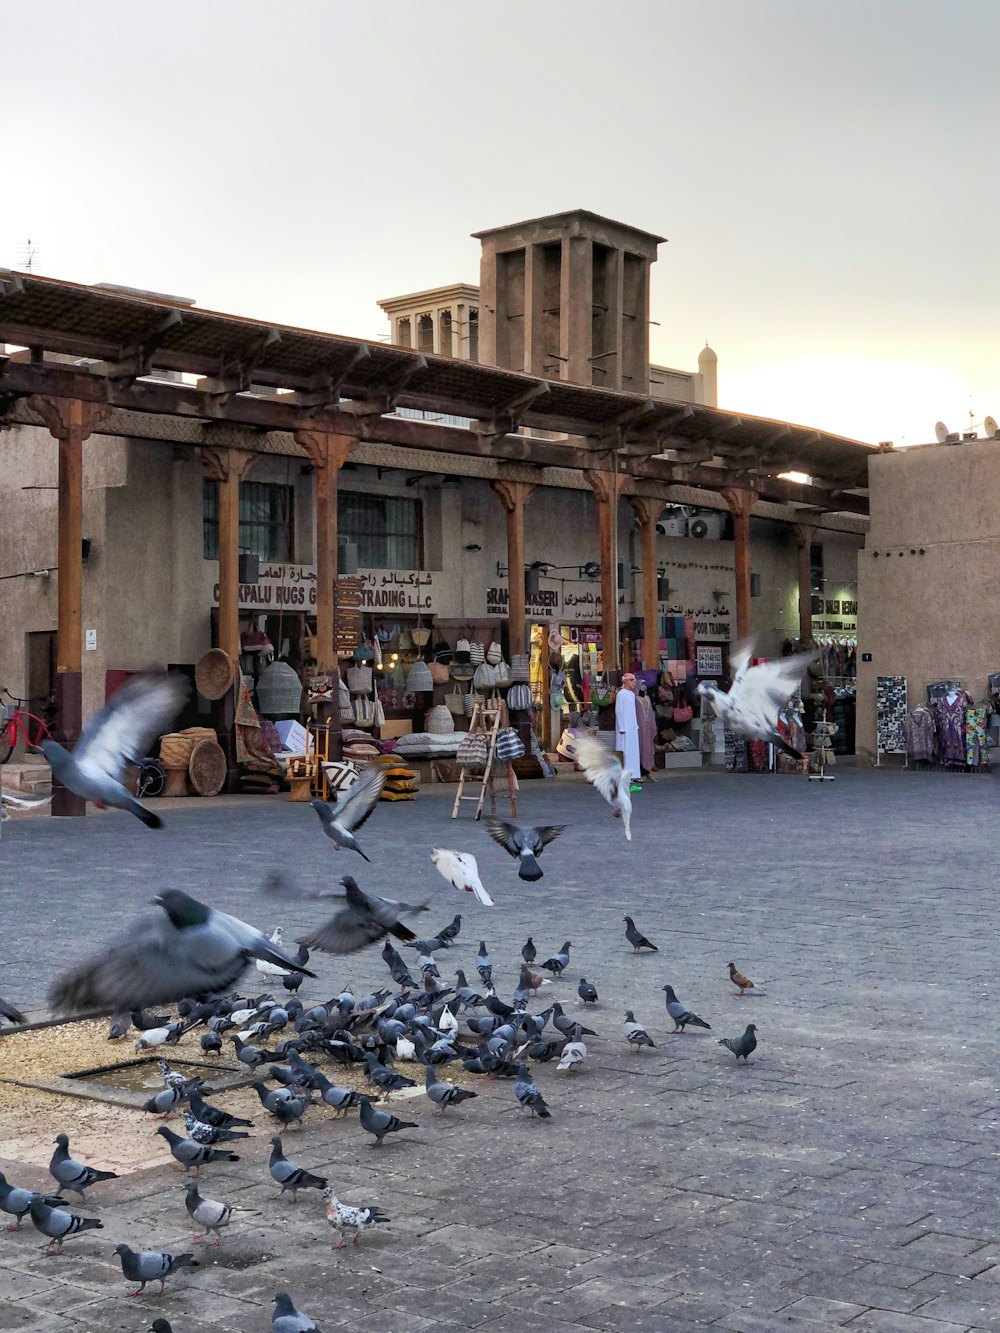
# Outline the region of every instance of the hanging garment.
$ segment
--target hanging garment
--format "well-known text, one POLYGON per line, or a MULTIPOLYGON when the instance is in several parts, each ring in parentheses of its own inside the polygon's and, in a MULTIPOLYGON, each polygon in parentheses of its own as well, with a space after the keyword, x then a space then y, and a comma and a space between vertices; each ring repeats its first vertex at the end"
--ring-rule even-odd
POLYGON ((654 747, 657 734, 656 720, 652 705, 647 695, 639 694, 635 696, 637 717, 640 762, 643 772, 652 772, 655 756, 654 747))
POLYGON ((987 706, 969 706, 965 711, 966 747, 966 764, 971 767, 978 767, 985 764, 987 760, 987 706))
POLYGON ((936 703, 937 725, 940 758, 943 763, 955 766, 964 766, 966 762, 965 713, 968 702, 967 696, 961 692, 950 695, 946 694, 939 698, 936 703))
POLYGON ((914 761, 930 761, 934 756, 934 748, 935 738, 933 717, 929 709, 922 705, 919 705, 908 713, 904 724, 905 746, 908 759, 914 761))

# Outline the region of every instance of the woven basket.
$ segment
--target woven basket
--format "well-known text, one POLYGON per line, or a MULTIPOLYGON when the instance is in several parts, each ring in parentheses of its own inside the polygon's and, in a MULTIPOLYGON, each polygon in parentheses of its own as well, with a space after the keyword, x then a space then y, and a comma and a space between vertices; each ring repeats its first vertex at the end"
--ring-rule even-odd
POLYGON ((305 802, 310 800, 312 796, 311 786, 312 778, 307 775, 302 777, 293 776, 288 779, 289 786, 288 801, 305 802))
POLYGON ((186 764, 181 766, 169 765, 163 765, 165 774, 165 782, 163 791, 161 795, 165 797, 189 796, 187 781, 188 777, 188 769, 186 764))
POLYGON ((453 714, 445 704, 437 704, 427 714, 424 727, 425 731, 432 734, 450 734, 455 731, 453 714))
POLYGON ((201 796, 209 797, 218 795, 225 783, 227 774, 227 763, 225 753, 213 736, 212 739, 202 739, 194 747, 191 753, 188 770, 190 784, 194 792, 201 796))
POLYGON ((233 684, 235 672, 233 661, 224 650, 216 648, 209 651, 200 659, 195 669, 195 682, 199 693, 208 700, 216 700, 224 697, 233 684))
POLYGON ((176 732, 163 735, 160 740, 160 761, 166 769, 182 769, 186 772, 195 743, 195 738, 185 734, 176 732))
POLYGON ((217 734, 214 728, 206 727, 189 727, 175 734, 191 738, 193 744, 196 745, 199 741, 206 740, 216 741, 217 734))

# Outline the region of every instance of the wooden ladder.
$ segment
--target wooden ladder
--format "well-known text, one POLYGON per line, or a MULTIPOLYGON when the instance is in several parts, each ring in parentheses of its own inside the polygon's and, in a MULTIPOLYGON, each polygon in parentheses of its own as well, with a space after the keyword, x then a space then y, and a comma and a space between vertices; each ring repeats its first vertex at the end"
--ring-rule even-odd
MULTIPOLYGON (((469 728, 469 735, 485 733, 487 737, 487 759, 478 793, 473 795, 463 795, 467 777, 467 769, 463 766, 460 771, 458 786, 452 812, 452 819, 456 818, 462 801, 476 801, 475 820, 480 820, 488 790, 491 806, 491 815, 496 815, 496 795, 494 786, 495 768, 495 749, 501 721, 502 707, 499 701, 477 700, 474 706, 469 728)), ((517 816, 517 778, 511 763, 505 763, 507 783, 512 818, 517 816)))

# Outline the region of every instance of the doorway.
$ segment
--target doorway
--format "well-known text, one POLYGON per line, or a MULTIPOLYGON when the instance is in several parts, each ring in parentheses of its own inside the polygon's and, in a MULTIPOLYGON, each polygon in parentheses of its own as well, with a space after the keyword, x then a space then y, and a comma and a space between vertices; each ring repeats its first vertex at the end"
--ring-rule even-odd
POLYGON ((56 631, 41 631, 26 633, 26 691, 28 698, 28 711, 40 718, 51 728, 55 719, 55 698, 54 693, 56 658, 56 631))

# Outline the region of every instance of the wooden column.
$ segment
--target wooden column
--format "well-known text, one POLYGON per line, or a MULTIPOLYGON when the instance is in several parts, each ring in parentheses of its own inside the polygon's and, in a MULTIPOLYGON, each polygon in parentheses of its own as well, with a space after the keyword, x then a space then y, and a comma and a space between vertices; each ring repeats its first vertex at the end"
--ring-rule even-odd
POLYGON ((659 653, 659 622, 657 590, 656 523, 664 507, 664 501, 659 498, 629 495, 628 500, 640 524, 640 533, 642 568, 642 601, 644 628, 643 649, 643 669, 658 669, 660 664, 659 653))
MULTIPOLYGON (((83 444, 109 410, 106 406, 71 399, 31 397, 29 402, 58 441, 58 490, 57 545, 58 555, 57 626, 54 737, 69 750, 73 748, 82 731, 82 553, 83 531, 83 444)), ((52 813, 56 816, 83 816, 86 812, 86 802, 55 781, 53 785, 52 813)))
POLYGON ((793 524, 792 529, 793 538, 797 545, 797 563, 799 610, 799 638, 802 646, 813 639, 812 610, 811 566, 810 551, 815 532, 815 527, 807 524, 793 524))
POLYGON ((240 484, 258 456, 251 452, 224 447, 202 446, 200 452, 206 475, 219 483, 219 581, 217 646, 226 652, 238 669, 240 649, 239 628, 239 512, 240 484))
POLYGON ((749 638, 751 631, 750 564, 750 517, 756 498, 756 492, 750 487, 738 486, 723 489, 721 493, 731 511, 734 527, 734 552, 736 595, 736 636, 739 641, 749 638))
POLYGON ((617 507, 621 486, 621 475, 615 472, 594 471, 586 470, 585 475, 598 501, 599 549, 601 592, 602 655, 604 671, 618 674, 619 669, 619 641, 617 563, 617 507))
POLYGON ((526 652, 526 629, 524 521, 524 506, 535 488, 527 483, 502 479, 491 481, 491 487, 506 509, 508 584, 508 634, 510 654, 526 652))

